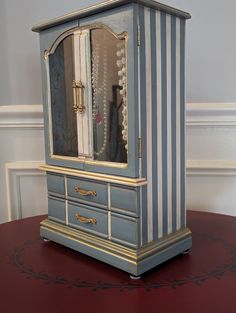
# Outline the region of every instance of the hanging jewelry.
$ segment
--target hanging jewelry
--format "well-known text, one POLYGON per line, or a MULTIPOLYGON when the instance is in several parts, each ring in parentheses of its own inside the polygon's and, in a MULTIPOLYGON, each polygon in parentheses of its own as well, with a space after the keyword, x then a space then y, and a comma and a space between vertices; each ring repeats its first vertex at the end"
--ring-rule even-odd
POLYGON ((96 45, 93 52, 92 72, 92 83, 93 93, 92 110, 92 114, 93 122, 94 120, 97 124, 101 124, 102 120, 101 115, 99 111, 98 102, 98 97, 101 92, 101 89, 98 90, 99 72, 99 49, 98 45, 96 45))
POLYGON ((102 122, 102 117, 99 111, 99 105, 98 107, 99 100, 99 96, 103 95, 102 99, 103 107, 103 143, 98 152, 94 152, 95 155, 98 156, 102 154, 105 150, 107 144, 108 134, 108 115, 107 92, 107 48, 105 45, 103 48, 103 81, 101 86, 98 85, 99 79, 99 69, 101 65, 99 61, 99 45, 97 44, 94 49, 93 54, 92 77, 93 99, 92 111, 92 115, 94 123, 100 125, 102 122))
POLYGON ((127 120, 128 116, 127 103, 127 92, 126 88, 127 84, 126 85, 127 80, 126 73, 126 63, 125 46, 124 42, 116 44, 118 49, 117 54, 118 59, 117 61, 117 65, 119 69, 118 73, 119 77, 119 84, 121 88, 120 93, 120 94, 122 98, 123 105, 122 114, 123 119, 122 124, 122 137, 125 142, 126 142, 125 147, 126 150, 128 150, 128 125, 127 120))

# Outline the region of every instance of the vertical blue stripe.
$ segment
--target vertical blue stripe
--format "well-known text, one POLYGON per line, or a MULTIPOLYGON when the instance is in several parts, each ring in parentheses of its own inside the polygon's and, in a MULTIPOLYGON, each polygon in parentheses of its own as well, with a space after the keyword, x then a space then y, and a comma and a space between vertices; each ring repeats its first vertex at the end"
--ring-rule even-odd
MULTIPOLYGON (((138 30, 136 26, 138 22, 138 6, 137 4, 133 4, 133 35, 133 43, 131 51, 131 56, 133 51, 133 70, 134 88, 133 92, 134 96, 134 99, 138 99, 139 95, 138 86, 138 51, 136 43, 137 41, 138 34, 138 30)), ((135 163, 134 166, 135 169, 139 169, 138 147, 139 128, 140 126, 138 122, 139 120, 139 112, 138 107, 135 102, 133 107, 132 112, 134 112, 134 116, 131 125, 135 124, 135 126, 133 130, 135 133, 135 138, 136 142, 135 147, 135 151, 134 155, 130 155, 129 158, 130 163, 135 163)), ((130 63, 130 55, 128 55, 128 63, 130 63)), ((130 154, 132 153, 132 149, 130 149, 130 154)), ((128 106, 129 108, 129 103, 128 106)))
POLYGON ((152 92, 152 170, 154 174, 152 178, 153 188, 152 187, 153 198, 152 196, 153 202, 153 240, 159 239, 158 238, 158 202, 157 197, 158 193, 157 184, 157 175, 154 173, 157 173, 157 116, 157 88, 156 90, 157 82, 157 70, 156 57, 157 53, 156 48, 156 14, 155 10, 151 9, 150 12, 150 30, 145 31, 150 31, 151 37, 151 66, 152 64, 151 70, 152 92))
MULTIPOLYGON (((142 142, 142 177, 147 177, 147 155, 146 132, 146 126, 147 128, 146 121, 146 63, 145 44, 144 11, 144 7, 140 6, 139 12, 140 30, 141 43, 140 50, 140 69, 141 91, 141 116, 142 120, 141 124, 142 142)), ((143 244, 147 244, 147 226, 148 228, 147 221, 147 190, 146 186, 142 188, 142 240, 143 244)))
POLYGON ((181 140, 181 227, 185 227, 185 173, 185 20, 181 18, 180 23, 180 52, 181 56, 180 61, 180 110, 181 140))
POLYGON ((148 236, 147 233, 148 229, 147 220, 147 185, 146 185, 142 187, 142 243, 143 245, 147 244, 148 240, 148 236))
POLYGON ((171 19, 171 125, 172 151, 172 232, 176 231, 176 17, 172 16, 171 19))
POLYGON ((144 13, 144 8, 140 6, 140 35, 141 39, 140 54, 140 69, 141 91, 141 101, 142 133, 142 163, 143 161, 142 168, 142 177, 147 177, 147 164, 146 153, 147 149, 146 138, 146 126, 147 128, 146 121, 146 69, 146 61, 145 44, 144 13))
POLYGON ((166 46, 166 14, 161 11, 161 43, 162 65, 162 149, 163 175, 162 180, 163 178, 163 236, 167 235, 168 231, 168 209, 167 205, 168 201, 167 184, 167 69, 166 46))

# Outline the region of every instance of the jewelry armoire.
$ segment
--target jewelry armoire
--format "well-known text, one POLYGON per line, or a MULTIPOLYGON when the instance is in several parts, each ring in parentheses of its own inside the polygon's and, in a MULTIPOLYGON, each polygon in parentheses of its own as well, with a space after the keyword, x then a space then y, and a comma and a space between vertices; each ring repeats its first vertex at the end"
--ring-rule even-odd
POLYGON ((133 275, 137 276, 165 261, 189 249, 192 243, 191 232, 186 226, 185 196, 185 21, 191 16, 187 13, 151 0, 110 0, 35 26, 32 30, 40 33, 40 41, 45 129, 46 164, 41 167, 47 174, 48 200, 48 218, 40 224, 41 237, 56 242, 128 272, 133 275))

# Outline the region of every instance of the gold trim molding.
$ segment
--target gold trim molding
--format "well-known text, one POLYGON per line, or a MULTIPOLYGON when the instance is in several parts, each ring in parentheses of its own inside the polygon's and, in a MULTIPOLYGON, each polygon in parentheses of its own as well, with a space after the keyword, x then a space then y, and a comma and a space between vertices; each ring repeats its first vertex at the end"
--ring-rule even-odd
POLYGON ((184 228, 172 234, 166 236, 159 240, 150 243, 143 247, 136 249, 132 249, 118 244, 106 239, 100 238, 96 236, 89 234, 79 230, 70 228, 69 227, 52 221, 48 219, 41 221, 41 229, 47 230, 67 238, 85 246, 98 250, 122 259, 134 264, 135 266, 139 262, 148 258, 155 254, 159 253, 175 243, 188 238, 191 236, 191 232, 188 228, 184 228))
POLYGON ((98 173, 90 172, 68 168, 53 166, 45 164, 40 166, 39 169, 43 171, 61 174, 64 175, 70 175, 78 177, 96 180, 106 182, 119 184, 129 186, 135 187, 142 186, 147 184, 147 180, 144 178, 126 178, 128 177, 110 175, 102 174, 98 173))

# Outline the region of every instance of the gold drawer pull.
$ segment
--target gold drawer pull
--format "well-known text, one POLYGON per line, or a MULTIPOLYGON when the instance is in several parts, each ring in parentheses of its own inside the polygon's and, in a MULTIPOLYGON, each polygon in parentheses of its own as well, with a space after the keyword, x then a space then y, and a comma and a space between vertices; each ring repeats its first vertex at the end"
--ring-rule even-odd
POLYGON ((78 186, 76 188, 75 186, 75 191, 79 193, 80 195, 85 196, 95 196, 97 195, 96 191, 94 191, 82 189, 78 186))
POLYGON ((79 221, 83 223, 87 223, 96 224, 97 222, 98 221, 94 218, 89 218, 82 216, 78 213, 76 213, 75 216, 75 218, 79 221))

